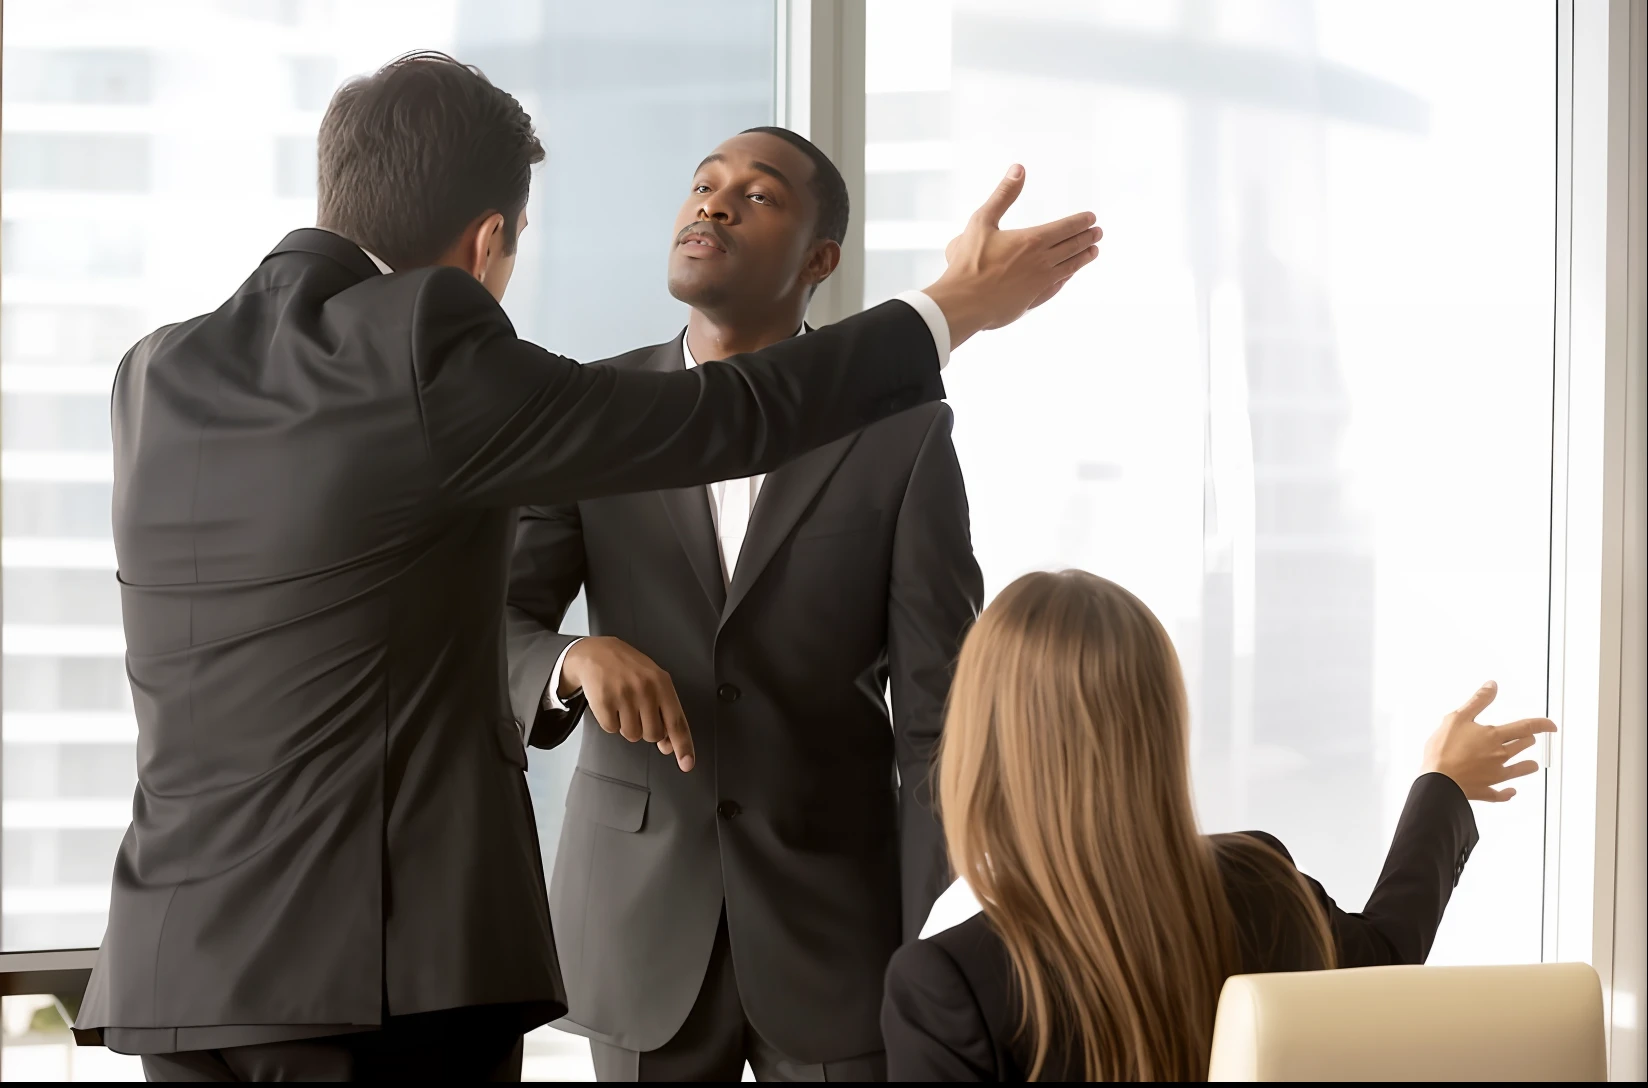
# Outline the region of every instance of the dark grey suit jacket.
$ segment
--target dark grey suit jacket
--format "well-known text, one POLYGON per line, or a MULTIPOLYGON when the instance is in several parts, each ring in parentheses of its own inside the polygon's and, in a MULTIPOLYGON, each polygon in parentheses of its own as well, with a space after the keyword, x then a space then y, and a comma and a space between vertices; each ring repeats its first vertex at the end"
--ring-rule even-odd
POLYGON ((764 470, 879 418, 943 396, 930 332, 908 305, 892 303, 762 353, 672 376, 577 365, 518 339, 502 310, 470 276, 446 267, 382 276, 356 246, 326 231, 292 233, 218 311, 153 333, 126 355, 113 386, 114 532, 139 739, 133 822, 116 859, 108 930, 78 1020, 79 1029, 270 1025, 377 1025, 383 1016, 489 1004, 518 1006, 524 1028, 560 1015, 564 1002, 523 770, 522 732, 509 710, 503 612, 516 506, 704 482, 764 470))
MULTIPOLYGON (((693 731, 698 765, 684 775, 670 758, 586 723, 551 888, 551 905, 574 1025, 629 1049, 652 1050, 676 1034, 700 990, 723 902, 743 1009, 764 1037, 794 1061, 823 1062, 881 1051, 877 1017, 885 962, 903 938, 915 937, 948 878, 943 837, 930 805, 930 772, 955 655, 981 603, 981 576, 970 547, 967 496, 950 438, 952 415, 946 405, 930 403, 813 451, 765 478, 729 588, 725 583, 706 490, 696 487, 529 509, 522 514, 510 593, 511 688, 517 715, 534 722, 533 743, 547 748, 564 738, 577 716, 539 710, 553 663, 572 638, 555 632, 581 584, 587 591, 591 631, 629 641, 671 674, 693 731)), ((684 368, 680 339, 611 360, 615 370, 677 372, 684 368)))

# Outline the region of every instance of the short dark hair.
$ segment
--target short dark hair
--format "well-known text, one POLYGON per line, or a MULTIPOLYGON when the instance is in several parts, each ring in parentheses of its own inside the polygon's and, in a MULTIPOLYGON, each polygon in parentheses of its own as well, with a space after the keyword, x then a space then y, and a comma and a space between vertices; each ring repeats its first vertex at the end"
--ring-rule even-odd
POLYGON ((318 135, 318 224, 350 238, 398 270, 433 265, 470 223, 488 211, 502 214, 505 250, 515 251, 517 220, 528 199, 531 167, 545 157, 528 116, 513 96, 491 84, 479 70, 442 53, 423 51, 401 55, 370 75, 349 80, 333 95, 318 135))
POLYGON ((835 164, 811 141, 797 133, 779 126, 759 126, 744 130, 741 134, 760 133, 775 136, 788 142, 806 154, 814 166, 811 188, 817 200, 818 208, 816 233, 818 237, 827 238, 839 244, 844 241, 850 217, 850 202, 848 189, 844 179, 835 164))

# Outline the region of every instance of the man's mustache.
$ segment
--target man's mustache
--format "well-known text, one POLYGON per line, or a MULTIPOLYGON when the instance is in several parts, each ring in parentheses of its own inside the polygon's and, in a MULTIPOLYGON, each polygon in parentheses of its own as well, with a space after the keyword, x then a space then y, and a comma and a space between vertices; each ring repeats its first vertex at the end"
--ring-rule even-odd
POLYGON ((704 235, 709 237, 724 251, 730 252, 733 247, 729 237, 722 227, 712 222, 700 221, 688 225, 678 233, 676 242, 678 246, 694 235, 704 235))

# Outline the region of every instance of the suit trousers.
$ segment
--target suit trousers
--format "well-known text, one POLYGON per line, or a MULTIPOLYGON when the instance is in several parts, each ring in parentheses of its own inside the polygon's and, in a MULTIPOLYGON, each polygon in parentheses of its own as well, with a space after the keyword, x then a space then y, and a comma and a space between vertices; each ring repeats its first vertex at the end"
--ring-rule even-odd
POLYGON ((882 1052, 820 1063, 795 1062, 765 1040, 748 1021, 740 1000, 723 909, 702 988, 682 1026, 666 1045, 651 1051, 634 1051, 594 1039, 590 1041, 594 1070, 599 1081, 659 1082, 686 1081, 739 1082, 746 1062, 760 1082, 856 1081, 867 1082, 886 1080, 886 1058, 882 1052))
POLYGON ((395 1017, 376 1030, 300 1040, 142 1056, 146 1079, 152 1082, 351 1081, 520 1082, 522 1070, 523 1040, 516 1005, 499 1010, 480 1007, 395 1017))

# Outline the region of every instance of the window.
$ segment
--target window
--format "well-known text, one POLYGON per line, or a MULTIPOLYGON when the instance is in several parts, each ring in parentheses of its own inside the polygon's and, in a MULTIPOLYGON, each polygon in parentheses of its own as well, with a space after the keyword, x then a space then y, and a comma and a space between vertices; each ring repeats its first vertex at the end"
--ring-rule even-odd
MULTIPOLYGON (((4 307, 0 314, 0 434, 3 438, 4 780, 0 951, 93 947, 102 937, 114 851, 130 817, 135 741, 109 529, 111 473, 107 410, 110 380, 123 353, 150 329, 215 308, 289 229, 313 223, 315 131, 336 83, 411 49, 442 49, 480 67, 531 112, 552 155, 537 176, 507 308, 521 333, 580 359, 596 359, 667 338, 685 319, 663 288, 667 236, 688 175, 706 149, 736 130, 773 121, 773 0, 710 0, 687 9, 667 0, 578 5, 509 0, 359 0, 346 4, 219 0, 167 17, 109 0, 15 0, 4 5, 4 307), (682 63, 697 44, 714 63, 682 63)), ((70 1052, 53 998, 5 998, 6 1075, 100 1079, 133 1075, 134 1064, 102 1051, 70 1052)), ((547 860, 551 863, 577 743, 533 757, 530 775, 547 860)), ((527 1076, 589 1076, 584 1041, 541 1031, 528 1043, 527 1076)))
POLYGON ((16 49, 7 51, 4 94, 8 102, 98 104, 140 104, 149 101, 151 93, 151 57, 147 51, 132 49, 60 49, 16 49))
POLYGON ((147 135, 124 133, 24 132, 7 134, 4 143, 4 187, 9 191, 39 190, 101 192, 143 192, 149 188, 150 141, 147 135))
MULTIPOLYGON (((1269 829, 1341 900, 1358 906, 1372 886, 1427 731, 1484 678, 1501 681, 1500 718, 1544 714, 1550 571, 1555 24, 1550 3, 1136 2, 917 0, 866 6, 865 302, 937 275, 947 238, 1013 161, 1027 164, 1028 186, 1011 225, 1092 207, 1108 231, 1098 264, 1019 328, 983 339, 946 375, 972 507, 974 540, 991 594, 1029 568, 1081 566, 1133 588, 1162 617, 1182 654, 1193 699, 1195 773, 1201 817, 1210 830, 1269 829)), ((1444 925, 1433 962, 1535 961, 1540 957, 1543 793, 1535 778, 1513 804, 1477 811, 1484 835, 1444 925)))
POLYGON ((281 198, 298 198, 312 201, 316 197, 317 175, 317 145, 314 135, 279 137, 275 146, 275 166, 276 170, 275 195, 281 198))

